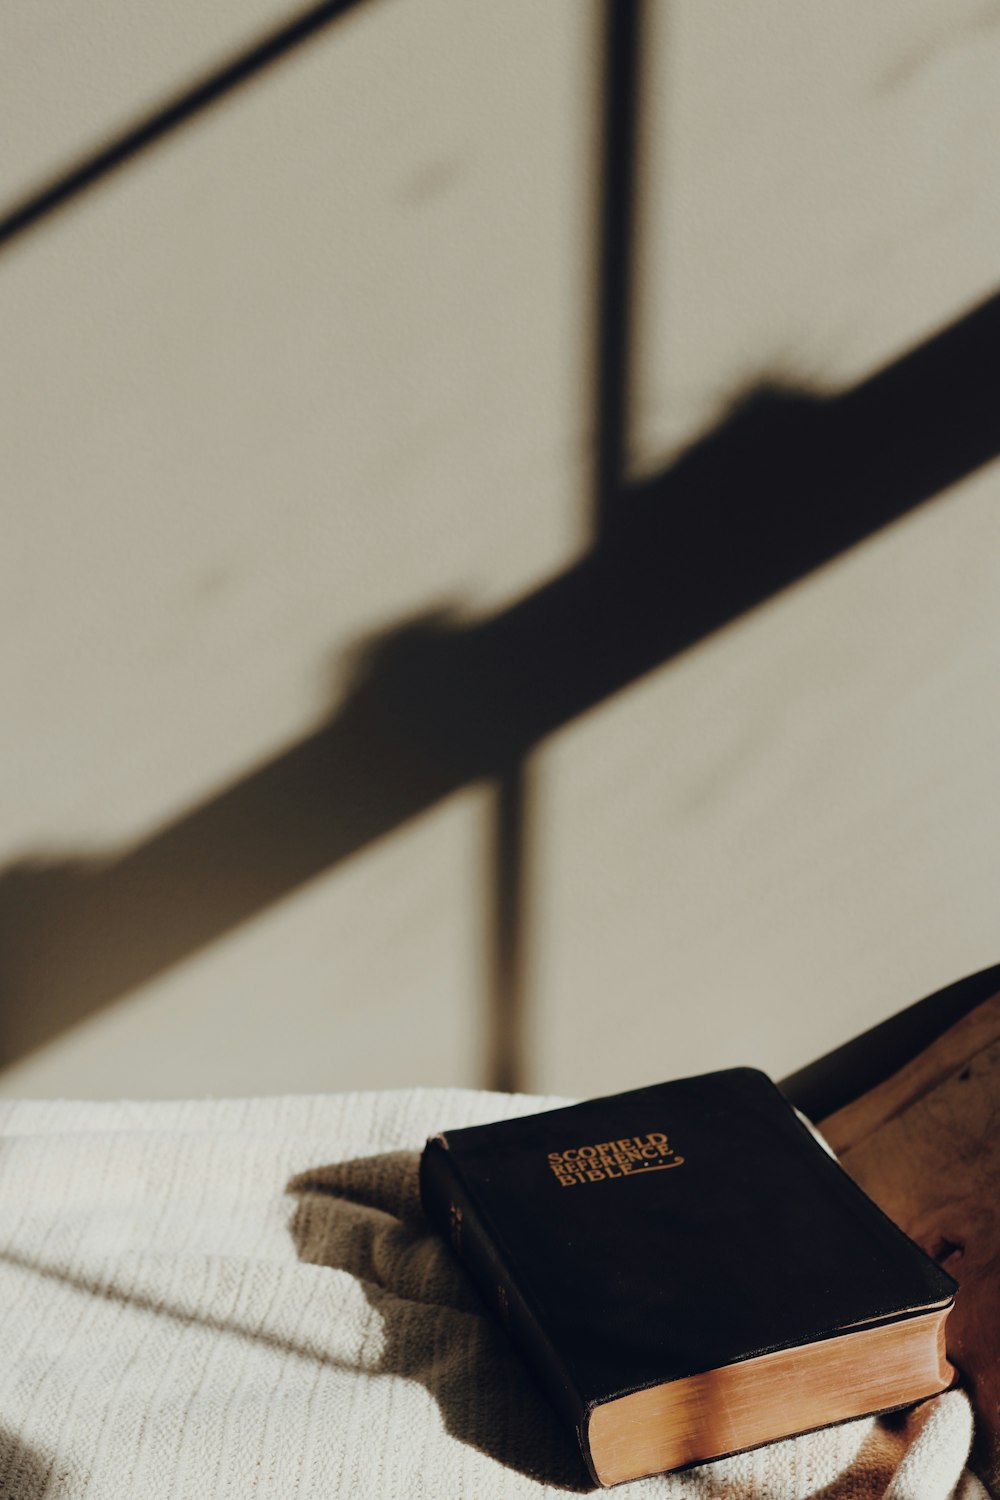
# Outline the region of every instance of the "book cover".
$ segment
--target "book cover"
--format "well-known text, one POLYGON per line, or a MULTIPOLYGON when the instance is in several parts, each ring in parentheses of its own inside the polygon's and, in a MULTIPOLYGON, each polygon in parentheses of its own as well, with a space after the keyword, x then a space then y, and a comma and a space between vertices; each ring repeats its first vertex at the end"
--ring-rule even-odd
POLYGON ((586 1463, 602 1485, 713 1457, 826 1423, 903 1404, 946 1388, 954 1375, 943 1354, 943 1324, 956 1284, 882 1213, 826 1152, 765 1074, 741 1068, 661 1084, 496 1124, 448 1131, 428 1141, 421 1162, 421 1195, 426 1213, 448 1239, 561 1414, 576 1429, 586 1463))

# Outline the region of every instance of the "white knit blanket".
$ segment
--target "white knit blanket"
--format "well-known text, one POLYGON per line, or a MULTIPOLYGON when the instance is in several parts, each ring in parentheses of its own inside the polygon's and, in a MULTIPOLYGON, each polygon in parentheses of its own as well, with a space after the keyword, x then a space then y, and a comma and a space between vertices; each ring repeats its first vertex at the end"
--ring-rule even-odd
MULTIPOLYGON (((246 1101, 124 1104, 21 1102, 0 1103, 0 1500, 199 1500, 358 1497, 563 1497, 588 1486, 576 1449, 481 1306, 448 1252, 421 1220, 416 1183, 418 1151, 435 1130, 522 1113, 557 1101, 443 1090, 246 1101)), ((679 1475, 646 1480, 614 1492, 622 1496, 779 1500, 982 1500, 986 1492, 963 1470, 972 1431, 967 1397, 955 1391, 893 1419, 858 1421, 679 1475)))

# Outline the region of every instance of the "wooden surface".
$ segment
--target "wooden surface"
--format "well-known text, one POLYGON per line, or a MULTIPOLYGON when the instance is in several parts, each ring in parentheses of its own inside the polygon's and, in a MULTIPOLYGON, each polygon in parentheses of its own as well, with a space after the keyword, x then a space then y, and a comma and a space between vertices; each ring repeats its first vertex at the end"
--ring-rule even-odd
POLYGON ((896 1222, 959 1281, 960 1291, 948 1324, 948 1349, 972 1395, 978 1421, 973 1463, 994 1494, 1000 1487, 1000 1210, 997 1188, 1000 1177, 1000 993, 971 1012, 898 1073, 822 1122, 821 1128, 847 1170, 896 1222))

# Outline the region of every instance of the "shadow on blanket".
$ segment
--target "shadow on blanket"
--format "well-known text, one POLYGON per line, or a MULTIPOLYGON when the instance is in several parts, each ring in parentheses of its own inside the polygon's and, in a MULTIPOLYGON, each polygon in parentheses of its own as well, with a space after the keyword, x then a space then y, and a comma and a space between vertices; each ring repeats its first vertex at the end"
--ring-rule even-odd
MULTIPOLYGON (((446 1431, 500 1463, 551 1486, 578 1492, 593 1489, 574 1443, 473 1288, 448 1246, 426 1224, 419 1201, 417 1152, 393 1152, 312 1169, 293 1178, 286 1189, 296 1199, 290 1229, 301 1261, 346 1272, 358 1282, 381 1321, 383 1343, 373 1364, 368 1345, 358 1372, 401 1377, 422 1383, 437 1402, 446 1431)), ((832 1455, 820 1447, 774 1463, 781 1482, 770 1494, 810 1494, 813 1500, 848 1500, 852 1496, 885 1495, 925 1425, 933 1421, 937 1404, 932 1400, 907 1411, 843 1424, 832 1455)), ((709 1500, 748 1493, 736 1459, 690 1471, 691 1492, 709 1500)), ((803 1440, 773 1445, 777 1455, 803 1440)))
POLYGON ((593 1489, 575 1444, 497 1325, 493 1322, 449 1248, 428 1227, 420 1209, 417 1175, 419 1158, 416 1152, 396 1152, 317 1168, 294 1177, 287 1189, 298 1199, 290 1226, 300 1260, 345 1271, 357 1279, 382 1321, 384 1340, 375 1372, 421 1382, 435 1399, 447 1432, 502 1464, 545 1483, 579 1493, 593 1489))
POLYGON ((40 1500, 46 1489, 53 1466, 24 1444, 20 1438, 16 1438, 0 1427, 0 1495, 6 1500, 8 1496, 13 1500, 40 1500))

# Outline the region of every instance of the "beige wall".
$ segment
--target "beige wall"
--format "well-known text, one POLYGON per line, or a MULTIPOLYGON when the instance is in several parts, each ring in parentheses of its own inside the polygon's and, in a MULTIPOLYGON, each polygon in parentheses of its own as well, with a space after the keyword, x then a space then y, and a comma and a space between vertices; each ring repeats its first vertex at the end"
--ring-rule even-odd
MULTIPOLYGON (((17 1007, 45 1009, 45 966, 68 922, 51 874, 100 892, 103 869, 314 732, 350 693, 359 646, 401 622, 447 608, 466 620, 492 617, 567 568, 589 545, 597 12, 572 0, 490 6, 483 0, 366 0, 0 249, 5 542, 0 563, 4 683, 0 930, 13 954, 0 1093, 97 1095, 273 1092, 484 1080, 490 977, 492 790, 470 784, 98 1010, 61 1001, 60 1028, 17 1020, 17 1007)), ((581 1094, 745 1059, 784 1072, 936 986, 997 958, 1000 529, 994 464, 559 731, 529 761, 525 1087, 581 1094)), ((652 4, 644 58, 643 163, 631 467, 653 474, 762 382, 835 393, 871 373, 994 292, 1000 237, 996 12, 992 7, 849 3, 652 4)), ((276 4, 195 6, 45 19, 37 3, 14 6, 0 89, 4 205, 21 197, 288 18, 276 4)), ((112 909, 93 922, 93 946, 128 944, 112 909)))

